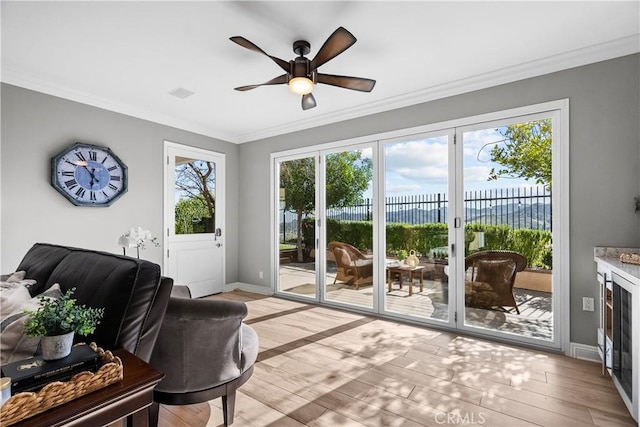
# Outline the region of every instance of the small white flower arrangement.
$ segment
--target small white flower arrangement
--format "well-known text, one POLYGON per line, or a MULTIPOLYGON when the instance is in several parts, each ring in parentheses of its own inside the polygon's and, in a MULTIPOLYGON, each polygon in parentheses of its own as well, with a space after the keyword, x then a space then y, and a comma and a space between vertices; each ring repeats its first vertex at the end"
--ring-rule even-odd
POLYGON ((157 247, 161 245, 157 240, 157 238, 152 236, 151 232, 149 230, 145 230, 140 227, 132 228, 124 234, 120 236, 118 240, 118 244, 123 248, 123 254, 126 255, 126 248, 136 248, 138 259, 140 249, 145 249, 145 242, 149 242, 157 247))

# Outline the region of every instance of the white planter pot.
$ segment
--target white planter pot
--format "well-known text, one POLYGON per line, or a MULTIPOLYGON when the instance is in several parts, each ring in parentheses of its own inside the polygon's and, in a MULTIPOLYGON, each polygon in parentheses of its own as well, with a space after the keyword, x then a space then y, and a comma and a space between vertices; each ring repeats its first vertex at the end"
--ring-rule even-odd
POLYGON ((74 336, 74 332, 72 331, 65 334, 54 336, 45 336, 41 337, 41 344, 42 356, 44 360, 55 360, 63 358, 70 354, 74 336))

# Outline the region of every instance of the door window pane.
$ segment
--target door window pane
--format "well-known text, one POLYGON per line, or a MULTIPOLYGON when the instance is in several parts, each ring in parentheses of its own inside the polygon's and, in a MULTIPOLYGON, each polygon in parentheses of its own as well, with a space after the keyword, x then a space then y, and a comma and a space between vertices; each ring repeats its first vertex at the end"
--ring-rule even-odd
POLYGON ((448 281, 449 246, 448 227, 448 182, 449 166, 448 155, 449 145, 447 136, 418 138, 386 144, 384 148, 385 164, 386 259, 385 310, 401 314, 444 321, 449 320, 448 281))
POLYGON ((279 205, 278 280, 278 290, 295 294, 302 297, 313 298, 317 297, 314 244, 315 240, 315 203, 316 157, 311 157, 279 162, 279 205))
POLYGON ((327 154, 325 160, 326 239, 327 245, 326 252, 325 299, 369 308, 373 308, 374 278, 373 228, 373 202, 372 195, 373 183, 372 148, 367 148, 327 154))
POLYGON ((215 162, 199 160, 194 158, 175 157, 175 235, 189 234, 214 233, 216 226, 215 218, 216 210, 216 167, 215 162))
POLYGON ((553 340, 552 301, 552 276, 551 165, 552 145, 551 118, 510 124, 463 133, 464 191, 464 239, 466 262, 464 288, 465 310, 465 325, 543 340, 553 340))

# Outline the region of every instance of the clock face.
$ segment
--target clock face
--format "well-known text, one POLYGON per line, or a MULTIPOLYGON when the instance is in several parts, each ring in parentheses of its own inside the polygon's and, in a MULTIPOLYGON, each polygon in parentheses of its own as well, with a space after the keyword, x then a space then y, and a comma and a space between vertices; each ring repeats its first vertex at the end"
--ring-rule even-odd
POLYGON ((127 191, 127 167, 109 148, 81 143, 76 143, 52 158, 52 185, 73 204, 84 206, 108 206, 127 191))

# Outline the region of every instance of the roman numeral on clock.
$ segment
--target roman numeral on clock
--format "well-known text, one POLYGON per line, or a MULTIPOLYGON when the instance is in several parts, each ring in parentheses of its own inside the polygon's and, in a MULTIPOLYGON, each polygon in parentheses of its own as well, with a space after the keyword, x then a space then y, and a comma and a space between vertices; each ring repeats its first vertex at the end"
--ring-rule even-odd
POLYGON ((116 175, 110 175, 110 181, 118 181, 118 183, 121 179, 121 177, 116 175))
POLYGON ((92 201, 96 201, 96 195, 94 191, 90 191, 90 200, 92 201))
POLYGON ((75 154, 78 158, 78 159, 82 161, 86 161, 86 159, 82 153, 80 152, 75 152, 75 154))
POLYGON ((86 191, 84 188, 80 187, 76 192, 75 194, 80 198, 83 198, 86 191))
POLYGON ((74 171, 62 171, 62 176, 72 176, 70 177, 74 176, 74 171))
POLYGON ((89 156, 90 160, 95 161, 97 160, 97 152, 93 151, 89 151, 89 156))
POLYGON ((75 179, 73 179, 65 181, 65 186, 70 189, 72 189, 76 187, 77 185, 77 183, 75 179))

